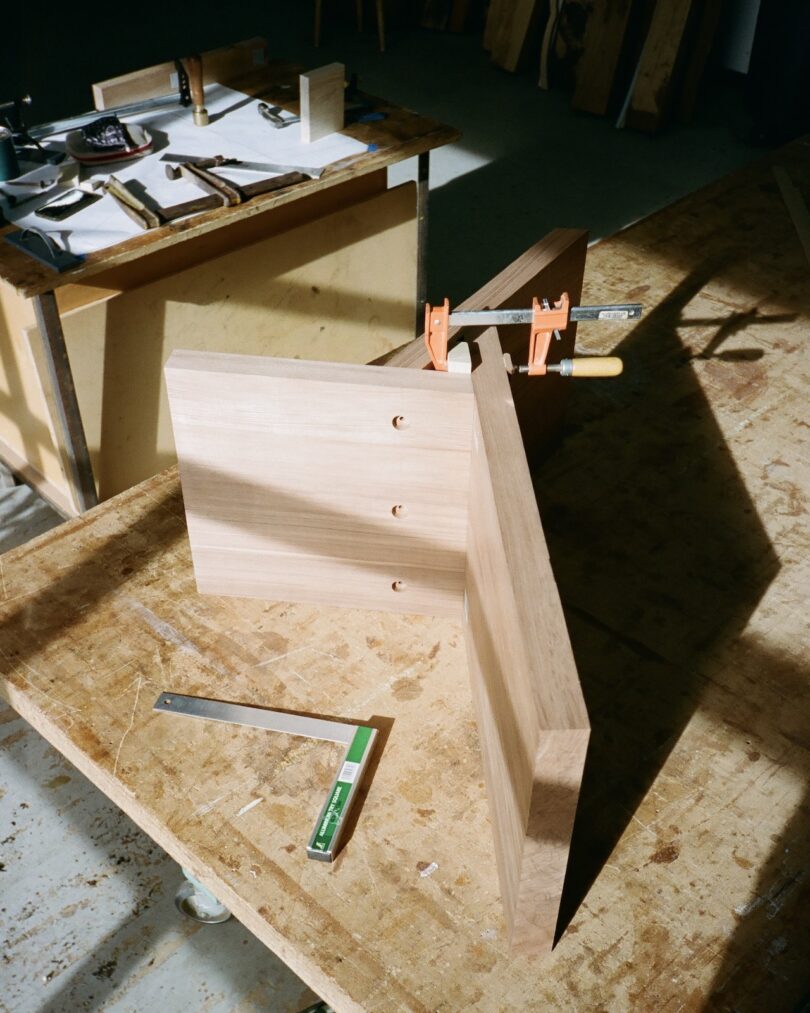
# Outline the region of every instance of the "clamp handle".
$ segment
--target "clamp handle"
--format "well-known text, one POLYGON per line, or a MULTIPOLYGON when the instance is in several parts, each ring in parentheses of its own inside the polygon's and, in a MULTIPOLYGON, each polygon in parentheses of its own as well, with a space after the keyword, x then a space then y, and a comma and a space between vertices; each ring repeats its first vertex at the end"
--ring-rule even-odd
POLYGON ((610 356, 596 356, 592 357, 580 357, 568 359, 562 359, 559 364, 547 366, 548 372, 555 372, 562 376, 583 377, 612 377, 620 375, 623 371, 623 362, 621 358, 610 356))
POLYGON ((187 74, 190 93, 193 104, 193 123, 198 126, 206 126, 210 123, 208 113, 205 104, 202 58, 197 53, 187 57, 183 62, 187 74))

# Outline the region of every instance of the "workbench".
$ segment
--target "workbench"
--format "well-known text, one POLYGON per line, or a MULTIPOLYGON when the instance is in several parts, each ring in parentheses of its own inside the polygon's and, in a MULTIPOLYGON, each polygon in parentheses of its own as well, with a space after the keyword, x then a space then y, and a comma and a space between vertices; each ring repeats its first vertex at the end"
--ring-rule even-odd
MULTIPOLYGON (((65 515, 74 515, 168 466, 176 459, 160 369, 176 346, 363 362, 402 344, 414 335, 414 307, 426 300, 427 199, 430 151, 459 137, 457 130, 374 97, 370 99, 381 120, 352 123, 341 132, 375 149, 327 169, 322 175, 237 205, 199 213, 88 255, 82 264, 60 275, 2 240, 14 227, 0 228, 0 458, 65 515), (417 155, 418 181, 387 189, 387 166, 417 155)), ((299 68, 271 62, 221 83, 296 112, 299 68)), ((142 99, 135 73, 113 95, 120 102, 142 99)), ((256 132, 274 130, 259 120, 256 132)))
POLYGON ((177 474, 172 468, 2 558, 4 693, 10 704, 174 857, 209 887, 245 925, 337 1010, 793 1010, 807 993, 807 774, 808 420, 810 268, 770 170, 775 160, 808 192, 810 144, 801 142, 706 188, 590 249, 586 268, 584 302, 643 301, 646 315, 628 334, 621 324, 579 331, 581 353, 619 352, 627 363, 623 379, 577 386, 560 446, 533 471, 539 502, 593 730, 575 830, 556 948, 545 962, 509 954, 505 941, 494 854, 460 625, 444 619, 198 595, 194 587, 177 474), (166 690, 374 724, 383 739, 345 848, 332 866, 306 860, 304 847, 339 756, 332 746, 154 713, 151 705, 166 690))

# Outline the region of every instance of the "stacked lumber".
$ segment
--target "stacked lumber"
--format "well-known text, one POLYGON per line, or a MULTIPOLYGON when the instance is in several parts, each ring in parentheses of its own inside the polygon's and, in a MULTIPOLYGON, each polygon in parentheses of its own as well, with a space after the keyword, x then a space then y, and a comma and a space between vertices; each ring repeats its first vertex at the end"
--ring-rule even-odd
POLYGON ((539 86, 573 87, 573 108, 596 115, 619 115, 619 124, 654 133, 672 118, 690 119, 720 19, 723 0, 582 0, 490 0, 483 42, 496 65, 513 72, 539 63, 539 86))
POLYGON ((587 24, 582 57, 578 65, 572 105, 576 109, 598 115, 610 114, 620 107, 619 124, 650 132, 657 131, 675 116, 684 120, 691 118, 701 81, 719 22, 722 0, 706 0, 702 4, 692 0, 595 0, 587 24))

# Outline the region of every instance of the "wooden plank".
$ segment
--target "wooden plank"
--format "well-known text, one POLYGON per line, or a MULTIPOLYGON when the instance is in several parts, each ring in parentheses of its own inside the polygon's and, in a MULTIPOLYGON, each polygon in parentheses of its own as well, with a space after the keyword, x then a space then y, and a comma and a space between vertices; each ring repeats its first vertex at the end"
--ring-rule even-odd
POLYGON ((482 360, 472 373, 476 410, 469 504, 466 640, 502 894, 510 942, 516 952, 541 953, 552 948, 589 733, 588 718, 544 537, 497 333, 491 328, 475 341, 482 360))
POLYGON ((461 617, 465 571, 472 400, 469 376, 332 363, 309 363, 273 358, 175 351, 165 369, 197 584, 199 592, 461 617))
MULTIPOLYGON (((176 63, 169 62, 135 71, 92 85, 94 108, 101 110, 163 96, 178 90, 176 63)), ((204 84, 218 83, 226 85, 252 71, 268 65, 269 59, 267 41, 264 37, 257 37, 203 53, 202 58, 204 84)))
MULTIPOLYGON (((587 248, 587 232, 571 229, 556 229, 534 245, 475 293, 454 309, 463 310, 526 308, 531 306, 532 297, 555 299, 567 289, 573 306, 579 302, 587 248)), ((547 376, 538 385, 537 378, 519 375, 513 378, 511 387, 526 450, 530 459, 549 445, 559 429, 571 387, 566 378, 547 376)), ((376 361, 384 364, 423 369, 432 368, 423 336, 376 361)), ((529 329, 527 325, 500 329, 499 335, 504 351, 509 354, 515 364, 527 362, 529 329)), ((578 326, 572 323, 563 334, 562 341, 552 343, 548 362, 556 362, 573 354, 578 326)), ((450 328, 450 342, 461 335, 459 328, 450 328)))
POLYGON ((689 51, 685 60, 685 65, 680 83, 677 105, 678 119, 688 123, 692 118, 708 60, 713 46, 724 7, 724 0, 705 0, 696 13, 697 23, 689 41, 689 51))
POLYGON ((626 121, 628 125, 638 129, 653 132, 662 126, 672 107, 678 72, 678 63, 681 56, 689 19, 693 9, 693 0, 660 0, 655 5, 649 30, 641 52, 637 73, 631 95, 626 121))
POLYGON ((301 139, 302 143, 311 143, 341 130, 344 125, 344 106, 345 66, 340 63, 332 63, 300 75, 300 95, 301 139))
POLYGON ((635 0, 595 0, 587 20, 583 54, 576 70, 576 84, 572 100, 572 108, 597 115, 605 115, 608 111, 635 0))
POLYGON ((490 52, 492 61, 504 69, 513 72, 519 70, 531 46, 532 40, 537 33, 539 6, 536 0, 517 0, 513 2, 503 2, 490 4, 485 35, 485 46, 490 52))

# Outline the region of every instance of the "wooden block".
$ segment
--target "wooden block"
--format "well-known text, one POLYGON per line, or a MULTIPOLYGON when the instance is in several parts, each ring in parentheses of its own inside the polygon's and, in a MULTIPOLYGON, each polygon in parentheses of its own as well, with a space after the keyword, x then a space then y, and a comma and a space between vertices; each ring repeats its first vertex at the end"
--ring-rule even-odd
POLYGON ((343 64, 333 63, 300 75, 300 94, 301 140, 305 143, 310 143, 342 129, 344 125, 344 102, 345 68, 343 64))
POLYGON ((497 334, 491 328, 476 341, 481 361, 472 375, 476 409, 471 469, 468 546, 466 636, 471 681, 481 743, 502 896, 510 940, 515 950, 534 953, 551 950, 589 735, 588 719, 558 594, 550 563, 497 334))
MULTIPOLYGON (((134 102, 166 95, 178 89, 176 65, 172 61, 129 73, 91 85, 95 109, 103 110, 134 102)), ((231 45, 203 53, 202 58, 204 84, 218 83, 227 85, 251 71, 268 64, 267 40, 260 36, 231 45)))
POLYGON ((201 592, 460 617, 463 603, 472 409, 470 376, 210 353, 174 352, 165 369, 197 583, 201 592))

